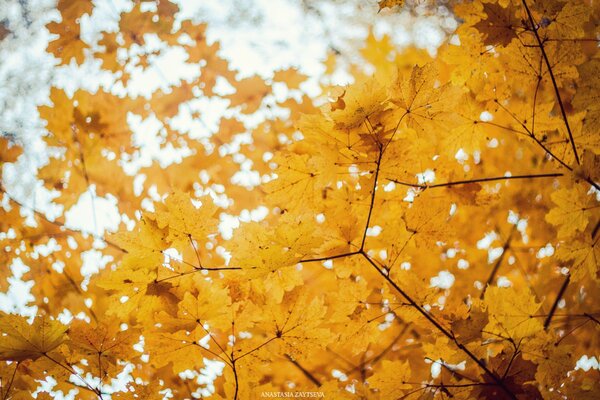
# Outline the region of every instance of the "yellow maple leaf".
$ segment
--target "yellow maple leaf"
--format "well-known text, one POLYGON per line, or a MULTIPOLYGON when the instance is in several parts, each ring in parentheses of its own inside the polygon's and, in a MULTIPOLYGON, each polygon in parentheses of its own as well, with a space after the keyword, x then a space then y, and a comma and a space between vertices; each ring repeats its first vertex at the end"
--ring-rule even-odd
POLYGON ((405 0, 380 0, 378 3, 380 11, 385 8, 392 8, 396 6, 402 7, 404 4, 405 0))
POLYGON ((0 347, 0 360, 17 361, 22 361, 27 359, 34 360, 53 350, 63 343, 66 338, 65 332, 69 328, 58 321, 44 316, 39 316, 34 319, 33 324, 29 324, 26 318, 18 315, 8 314, 0 312, 0 347))
POLYGON ((370 377, 367 380, 370 387, 377 389, 383 398, 398 398, 405 394, 405 390, 411 387, 407 382, 410 380, 411 370, 408 361, 404 361, 396 360, 392 361, 388 360, 384 360, 376 372, 370 377))
POLYGON ((558 227, 558 237, 566 237, 573 234, 578 231, 584 231, 588 224, 589 220, 594 214, 598 214, 598 210, 600 209, 600 205, 594 196, 590 195, 587 188, 583 185, 579 184, 570 189, 566 188, 560 189, 551 194, 551 199, 556 205, 545 217, 546 221, 558 227))
POLYGON ((533 317, 539 309, 541 304, 536 302, 534 297, 529 290, 517 290, 513 288, 490 287, 486 290, 484 301, 487 308, 489 321, 484 330, 504 337, 508 337, 517 340, 531 335, 544 329, 539 318, 533 317))
POLYGON ((218 222, 213 216, 219 208, 212 200, 210 196, 205 196, 200 199, 201 203, 201 207, 196 207, 192 202, 190 196, 182 192, 174 192, 168 196, 164 203, 165 207, 158 210, 154 214, 158 227, 162 229, 167 228, 169 233, 165 239, 178 249, 190 245, 190 239, 201 241, 205 241, 208 235, 216 233, 218 222))

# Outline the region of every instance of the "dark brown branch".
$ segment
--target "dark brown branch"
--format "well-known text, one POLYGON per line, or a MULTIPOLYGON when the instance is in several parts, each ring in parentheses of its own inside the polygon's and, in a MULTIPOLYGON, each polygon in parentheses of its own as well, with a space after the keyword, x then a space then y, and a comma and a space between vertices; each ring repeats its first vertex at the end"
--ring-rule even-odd
MULTIPOLYGON (((226 351, 225 350, 218 342, 209 331, 209 330, 206 329, 200 320, 196 320, 197 324, 204 330, 209 337, 216 345, 221 351, 223 354, 227 355, 226 351)), ((230 362, 233 360, 229 359, 230 362)), ((223 360, 223 358, 219 357, 220 358, 223 360)), ((228 364, 227 361, 226 364, 228 364)))
POLYGON ((570 274, 567 274, 560 289, 548 315, 545 320, 544 325, 544 329, 547 330, 550 324, 554 314, 560 301, 566 290, 570 282, 570 274))
MULTIPOLYGON (((557 161, 564 167, 569 171, 573 172, 573 168, 567 164, 561 159, 557 156, 543 143, 539 140, 531 130, 512 113, 505 107, 496 99, 493 99, 495 103, 502 108, 516 121, 523 127, 529 137, 533 140, 553 159, 557 161)), ((588 177, 582 178, 596 189, 600 191, 600 185, 598 184, 588 177)), ((484 122, 486 123, 504 129, 511 131, 515 131, 513 129, 489 122, 484 122)), ((518 133, 523 133, 521 132, 515 132, 518 133)))
POLYGON ((102 398, 102 392, 98 389, 94 388, 81 376, 71 367, 68 365, 63 364, 45 353, 43 353, 43 356, 55 364, 59 366, 78 378, 80 379, 85 386, 76 385, 70 381, 65 381, 67 382, 75 386, 75 387, 87 389, 94 393, 98 395, 101 400, 102 398))
POLYGON ((517 356, 517 355, 521 352, 517 349, 516 348, 512 355, 508 365, 505 370, 504 375, 503 373, 502 379, 505 379, 508 375, 513 364, 517 356))
POLYGON ((513 235, 517 225, 514 225, 510 233, 503 246, 503 251, 496 262, 484 286, 480 295, 480 299, 483 299, 488 286, 492 284, 500 267, 508 249, 510 247, 513 235))
POLYGON ((297 368, 312 382, 319 388, 322 384, 311 372, 307 370, 296 360, 290 355, 286 353, 286 358, 297 368))
POLYGON ((359 365, 352 368, 349 372, 353 372, 359 369, 363 371, 368 363, 371 367, 382 359, 405 334, 410 328, 410 323, 406 323, 403 328, 398 335, 394 338, 392 342, 387 346, 378 354, 374 356, 370 359, 366 360, 359 365))
POLYGON ((539 35, 537 27, 532 14, 527 4, 526 0, 522 0, 525 9, 534 34, 538 43, 538 46, 541 52, 548 70, 559 106, 560 108, 562 117, 566 127, 577 164, 580 164, 580 160, 577 151, 576 147, 564 106, 552 68, 552 67, 546 52, 542 41, 539 35))
POLYGON ((159 279, 155 279, 153 283, 159 283, 170 280, 179 278, 188 275, 203 271, 219 271, 236 270, 240 270, 243 268, 237 267, 217 267, 211 268, 204 267, 200 268, 197 268, 191 271, 184 272, 167 277, 159 279))
POLYGON ((392 280, 387 273, 382 270, 363 250, 361 254, 390 285, 407 301, 437 329, 441 333, 452 341, 462 351, 478 365, 511 399, 517 400, 516 396, 495 373, 488 368, 482 360, 481 360, 461 343, 458 340, 455 335, 445 328, 430 314, 422 307, 414 301, 410 295, 409 295, 392 280))
POLYGON ((580 328, 584 326, 591 321, 593 320, 591 319, 586 319, 581 323, 573 328, 562 336, 555 344, 555 346, 561 345, 560 344, 561 342, 568 337, 573 333, 580 328))
POLYGON ((460 384, 426 384, 422 383, 425 387, 432 388, 443 388, 441 387, 450 388, 464 388, 468 387, 487 386, 496 386, 498 385, 494 383, 478 382, 480 383, 460 384))
POLYGON ((300 263, 317 262, 325 261, 342 258, 349 257, 355 255, 360 254, 360 251, 354 251, 356 252, 345 253, 332 256, 327 256, 318 258, 304 259, 303 259, 299 261, 300 263))
POLYGON ((5 393, 4 392, 3 400, 7 400, 9 398, 9 394, 13 384, 16 373, 20 364, 20 361, 19 361, 17 362, 16 363, 15 368, 9 382, 8 382, 5 393))
POLYGON ((448 182, 430 185, 424 184, 417 184, 409 183, 392 179, 387 179, 390 181, 403 186, 425 189, 431 188, 448 187, 465 184, 484 182, 507 180, 524 179, 549 178, 556 177, 560 177, 565 174, 559 173, 547 173, 545 174, 538 174, 516 175, 496 177, 480 178, 473 179, 469 180, 464 180, 448 182))
POLYGON ((234 376, 235 389, 234 396, 234 400, 238 400, 239 384, 238 377, 235 363, 235 359, 232 363, 232 368, 234 376))
POLYGON ((592 321, 598 325, 600 325, 600 321, 591 314, 587 313, 584 313, 583 315, 588 318, 592 321))
POLYGON ((192 342, 191 341, 191 345, 197 346, 201 351, 205 351, 221 360, 225 364, 231 367, 233 367, 232 363, 231 362, 227 356, 222 356, 218 353, 214 351, 209 348, 203 346, 196 341, 192 342))
POLYGON ((375 201, 376 191, 377 186, 378 182, 378 177, 380 170, 381 162, 383 154, 383 149, 380 149, 375 171, 373 187, 372 188, 371 199, 370 203, 366 222, 362 238, 360 247, 360 251, 364 250, 365 243, 366 241, 367 233, 371 219, 375 201))
POLYGON ((593 229, 591 235, 592 239, 594 239, 600 230, 600 220, 599 220, 593 229))
POLYGON ((281 338, 281 336, 273 336, 273 337, 269 339, 263 343, 253 349, 246 352, 239 356, 234 358, 234 362, 251 354, 257 351, 268 344, 274 340, 281 338))

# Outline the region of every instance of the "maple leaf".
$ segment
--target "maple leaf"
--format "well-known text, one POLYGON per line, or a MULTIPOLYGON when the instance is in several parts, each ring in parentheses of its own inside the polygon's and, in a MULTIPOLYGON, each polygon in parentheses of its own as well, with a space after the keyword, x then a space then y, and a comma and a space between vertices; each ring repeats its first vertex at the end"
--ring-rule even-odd
POLYGON ((271 91, 271 88, 265 84, 263 80, 256 76, 254 76, 235 82, 234 86, 236 89, 236 93, 228 96, 231 102, 230 104, 232 107, 241 106, 242 112, 248 114, 255 112, 260 106, 264 97, 268 95, 271 91))
POLYGON ((189 196, 181 192, 175 192, 167 197, 164 203, 165 209, 156 211, 154 215, 158 228, 163 229, 168 228, 168 235, 166 239, 172 246, 179 249, 190 244, 191 239, 201 241, 206 240, 207 235, 216 233, 218 221, 213 217, 218 208, 213 202, 209 195, 200 199, 201 205, 199 208, 195 207, 189 196))
POLYGON ((598 272, 598 266, 600 262, 600 251, 599 238, 590 237, 585 240, 576 240, 572 242, 568 242, 561 244, 556 253, 557 258, 564 261, 571 261, 570 268, 570 273, 575 281, 583 280, 586 275, 597 281, 600 281, 600 276, 598 272))
POLYGON ((398 6, 402 7, 404 4, 404 0, 380 0, 378 3, 379 9, 380 11, 385 8, 392 8, 396 6, 398 6))
POLYGON ((369 386, 376 389, 386 398, 395 398, 405 394, 405 390, 411 388, 406 382, 410 380, 410 367, 407 361, 394 361, 384 360, 381 365, 380 369, 368 379, 369 386))
POLYGON ((390 106, 388 105, 389 95, 385 86, 375 78, 366 79, 362 82, 358 82, 346 89, 333 105, 330 114, 331 119, 335 122, 336 127, 343 129, 350 129, 355 128, 364 123, 369 117, 373 118, 378 113, 385 111, 390 106))
POLYGON ((55 22, 51 22, 47 26, 51 34, 59 35, 58 37, 50 42, 48 46, 48 50, 60 59, 60 65, 68 64, 74 58, 77 64, 82 64, 85 56, 84 51, 85 49, 89 48, 89 45, 80 39, 80 29, 79 25, 68 25, 55 22))
POLYGON ((513 39, 517 38, 517 28, 520 28, 520 20, 516 17, 514 8, 510 4, 506 7, 496 3, 484 3, 483 10, 487 17, 473 26, 486 36, 484 43, 488 45, 498 45, 505 46, 509 44, 513 39))
POLYGON ((559 237, 566 237, 578 231, 583 231, 588 224, 590 218, 600 206, 594 197, 589 195, 587 189, 582 185, 576 185, 570 189, 565 188, 558 190, 552 194, 551 198, 556 205, 546 216, 546 221, 554 225, 559 227, 558 232, 559 237))
POLYGON ((280 70, 276 72, 273 77, 273 81, 285 83, 289 89, 299 89, 301 83, 303 83, 308 77, 300 72, 295 68, 290 68, 286 70, 280 70))
POLYGON ((497 334, 501 337, 507 337, 517 340, 530 336, 542 330, 542 325, 538 318, 532 317, 539 311, 540 306, 530 292, 525 290, 518 292, 513 288, 488 287, 485 294, 484 302, 487 307, 489 321, 485 328, 486 331, 497 334))
POLYGON ((33 324, 29 324, 26 318, 21 316, 2 312, 0 315, 0 329, 3 333, 0 337, 0 360, 21 361, 29 359, 34 361, 55 349, 66 340, 66 332, 68 327, 57 321, 44 316, 37 317, 33 320, 33 324))
POLYGON ((15 162, 20 154, 22 154, 23 149, 15 143, 8 138, 0 135, 0 162, 5 163, 10 163, 15 162))
POLYGON ((73 21, 80 17, 84 14, 91 14, 93 9, 93 5, 92 1, 85 0, 74 2, 67 0, 58 0, 57 8, 60 12, 62 17, 67 20, 73 21))

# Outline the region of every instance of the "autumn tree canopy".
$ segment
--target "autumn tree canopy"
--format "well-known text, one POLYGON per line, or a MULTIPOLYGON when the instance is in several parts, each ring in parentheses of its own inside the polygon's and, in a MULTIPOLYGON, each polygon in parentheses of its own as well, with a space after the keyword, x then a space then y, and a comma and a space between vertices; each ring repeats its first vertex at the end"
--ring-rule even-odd
MULTIPOLYGON (((513 0, 451 1, 447 6, 459 23, 434 55, 413 47, 400 49, 387 37, 370 34, 348 71, 353 81, 342 88, 330 85, 337 61, 332 52, 318 81, 320 95, 305 91, 306 75, 293 68, 277 71, 270 77, 240 76, 219 53, 219 43, 207 39, 205 24, 176 18, 179 7, 167 0, 138 1, 93 43, 82 38, 80 21, 95 12, 93 1, 58 1, 61 19, 46 25, 53 37, 47 49, 60 65, 79 64, 92 57, 114 78, 114 86, 93 91, 52 88, 48 104, 39 106, 50 160, 36 172, 59 212, 50 215, 0 181, 1 292, 6 292, 16 278, 28 283, 36 316, 0 312, 0 399, 61 398, 69 393, 77 399, 250 399, 301 392, 332 399, 597 399, 600 395, 598 364, 600 316, 600 244, 600 55, 598 48, 600 6, 590 0, 513 0), (182 51, 194 75, 148 97, 127 95, 132 71, 146 69, 166 48, 182 51), (115 200, 120 220, 118 232, 106 233, 74 227, 65 216, 84 197, 115 200), (145 153, 145 140, 133 134, 132 123, 150 120, 157 126, 158 152, 171 155, 170 163, 145 153), (200 121, 199 99, 226 105, 215 129, 199 124, 184 130, 179 120, 200 121)), ((28 144, 5 135, 0 142, 4 177, 28 144)), ((434 12, 441 4, 381 0, 382 13, 398 12, 403 7, 428 7, 434 12)))

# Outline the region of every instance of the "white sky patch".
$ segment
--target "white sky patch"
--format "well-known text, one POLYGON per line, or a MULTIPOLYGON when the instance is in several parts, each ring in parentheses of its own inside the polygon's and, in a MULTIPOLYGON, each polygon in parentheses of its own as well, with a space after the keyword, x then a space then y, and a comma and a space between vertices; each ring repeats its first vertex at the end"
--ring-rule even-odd
POLYGON ((336 369, 333 369, 332 372, 332 376, 342 382, 344 382, 348 380, 348 376, 341 371, 336 369))
POLYGON ((518 223, 519 219, 519 215, 515 212, 513 210, 509 210, 508 216, 507 218, 507 222, 513 225, 515 225, 518 223))
POLYGON ((494 138, 493 138, 488 141, 487 146, 489 148, 497 148, 499 145, 499 143, 498 139, 494 138))
POLYGON ((382 231, 382 227, 377 225, 368 228, 366 234, 368 235, 366 236, 374 237, 378 236, 382 231))
POLYGON ((591 358, 586 355, 583 355, 577 362, 575 367, 575 371, 580 369, 586 372, 590 371, 591 369, 598 370, 600 369, 598 360, 597 360, 596 356, 592 356, 591 358))
POLYGON ((92 249, 82 253, 82 257, 83 263, 81 267, 81 273, 84 277, 82 284, 81 284, 84 290, 87 290, 87 286, 92 275, 96 274, 102 269, 106 267, 106 264, 112 260, 112 257, 105 255, 97 250, 92 249))
POLYGON ((418 192, 417 191, 415 188, 409 188, 407 191, 406 195, 403 199, 403 201, 412 203, 418 192))
POLYGON ((488 263, 490 264, 499 258, 504 252, 504 248, 502 247, 493 247, 495 248, 490 248, 488 251, 488 263))
POLYGON ((492 231, 493 232, 486 233, 484 237, 485 238, 483 238, 477 242, 477 248, 480 249, 488 249, 491 245, 494 240, 498 239, 498 236, 496 232, 492 231))
POLYGON ((455 276, 448 271, 444 270, 445 271, 440 271, 438 275, 430 279, 430 287, 436 287, 442 289, 448 289, 452 287, 455 281, 455 276))
POLYGON ((131 175, 135 174, 143 167, 149 167, 153 161, 158 161, 161 167, 165 167, 171 164, 181 162, 183 158, 191 154, 190 150, 186 148, 175 148, 171 142, 165 144, 165 130, 163 124, 153 114, 143 120, 139 115, 130 113, 127 117, 128 124, 132 131, 132 143, 140 148, 132 156, 122 161, 122 167, 126 174, 131 175))
POLYGON ((116 231, 120 221, 120 216, 117 209, 117 201, 115 197, 109 195, 106 197, 98 197, 91 191, 95 188, 91 188, 82 194, 76 204, 68 210, 65 214, 66 225, 70 228, 91 233, 101 237, 106 231, 116 231))
POLYGON ((428 169, 423 172, 416 175, 419 184, 424 184, 433 182, 435 179, 435 173, 432 169, 428 169))
POLYGON ((451 364, 447 363, 440 359, 436 360, 425 360, 432 363, 430 371, 432 378, 438 378, 441 373, 443 365, 444 366, 451 370, 464 370, 466 366, 466 361, 462 361, 461 363, 457 364, 451 364))
POLYGON ((390 192, 394 190, 396 186, 397 185, 393 182, 389 182, 385 184, 384 183, 383 188, 384 192, 390 192))
POLYGON ((543 247, 539 249, 536 255, 537 258, 540 259, 551 256, 554 254, 555 250, 552 244, 548 243, 543 247))
POLYGON ((21 279, 24 273, 29 271, 29 267, 24 265, 20 258, 14 259, 11 266, 12 276, 7 279, 9 286, 7 292, 4 293, 0 292, 0 310, 8 313, 15 312, 28 317, 32 317, 36 315, 37 311, 37 307, 27 307, 28 303, 34 300, 34 298, 31 294, 31 289, 34 285, 34 281, 22 281, 21 279))
POLYGON ((512 282, 505 276, 499 276, 497 280, 497 286, 500 287, 510 287, 512 286, 512 282))
POLYGON ((488 122, 492 121, 493 120, 493 116, 490 112, 486 111, 482 111, 479 117, 481 121, 488 122))
POLYGON ((455 157, 455 159, 461 163, 461 164, 465 162, 469 159, 469 155, 461 148, 456 152, 455 157))

